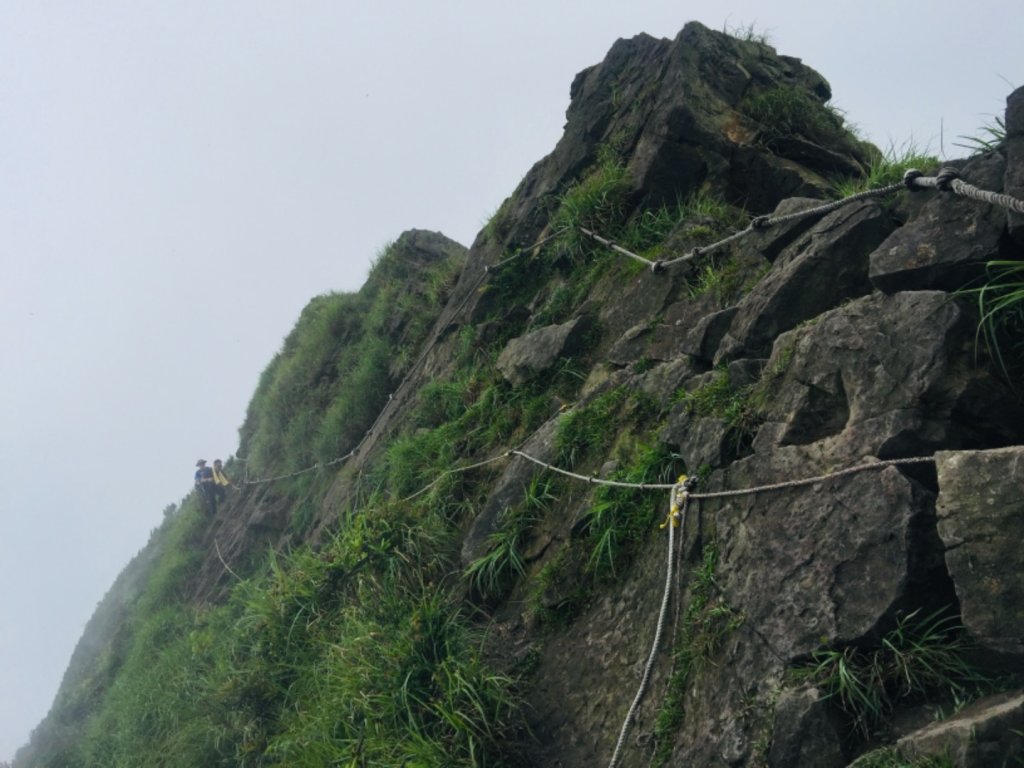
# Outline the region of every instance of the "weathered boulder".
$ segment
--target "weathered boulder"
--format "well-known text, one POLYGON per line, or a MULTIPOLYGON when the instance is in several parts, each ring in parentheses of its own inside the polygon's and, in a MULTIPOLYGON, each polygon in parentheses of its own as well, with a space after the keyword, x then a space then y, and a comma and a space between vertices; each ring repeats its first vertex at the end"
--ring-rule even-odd
POLYGON ((937 501, 938 531, 946 547, 945 558, 959 598, 964 626, 984 649, 1024 661, 1024 552, 1020 545, 1024 529, 1024 446, 985 451, 941 452, 936 455, 940 493, 937 501))
POLYGON ((696 322, 684 336, 679 347, 680 352, 709 362, 713 359, 732 323, 737 311, 737 307, 730 307, 720 311, 706 315, 696 322))
MULTIPOLYGON (((870 280, 875 287, 887 293, 906 290, 958 290, 983 272, 985 262, 997 257, 1006 219, 1005 212, 1002 208, 959 196, 951 192, 918 191, 918 194, 931 195, 916 216, 891 234, 870 256, 870 280)), ((1001 191, 1006 163, 1000 154, 994 152, 966 162, 959 171, 964 181, 980 188, 995 191, 1001 191)))
POLYGON ((708 292, 696 297, 692 297, 672 303, 665 309, 663 321, 652 330, 651 349, 657 351, 659 358, 671 359, 681 353, 692 354, 690 350, 700 345, 698 341, 687 342, 697 325, 702 319, 723 309, 722 303, 714 294, 708 292))
POLYGON ((656 366, 632 378, 630 385, 651 397, 662 407, 667 408, 675 394, 685 381, 693 377, 696 372, 693 362, 688 357, 679 357, 656 366))
POLYGON ((736 456, 736 438, 724 420, 712 417, 702 417, 689 413, 683 408, 678 407, 673 410, 659 436, 660 441, 675 447, 689 472, 696 472, 700 467, 721 468, 736 456))
MULTIPOLYGON (((933 494, 892 467, 820 482, 812 486, 736 497, 708 507, 713 511, 720 557, 721 585, 729 603, 742 613, 767 644, 782 658, 794 660, 819 648, 823 638, 842 646, 872 635, 879 621, 933 574, 915 572, 924 551, 930 544, 927 530, 934 525, 933 494)), ((800 450, 779 450, 769 458, 753 457, 736 462, 728 469, 729 487, 746 488, 822 473, 800 450)))
POLYGON ((739 304, 736 314, 715 358, 716 364, 743 357, 765 357, 773 342, 778 335, 850 299, 870 292, 867 276, 867 256, 892 230, 893 224, 881 206, 870 202, 845 206, 822 219, 806 234, 784 250, 770 271, 739 304))
POLYGON ((606 355, 608 362, 615 365, 624 366, 642 359, 650 344, 651 330, 648 324, 640 324, 628 329, 612 346, 606 355))
POLYGON ((821 691, 815 688, 783 692, 776 705, 773 729, 773 739, 767 762, 769 768, 792 768, 796 766, 815 766, 819 768, 840 768, 847 764, 840 747, 840 735, 829 715, 829 705, 821 691))
POLYGON ((882 457, 928 455, 935 450, 1014 442, 1024 423, 1024 413, 1010 391, 984 370, 963 363, 973 352, 975 321, 944 292, 906 292, 890 296, 873 294, 826 313, 811 323, 778 337, 767 369, 782 368, 765 394, 762 414, 766 421, 754 441, 755 451, 770 451, 772 445, 813 445, 833 460, 854 461, 867 454, 882 457))
MULTIPOLYGON (((595 290, 588 299, 587 307, 594 307, 598 325, 607 337, 616 338, 632 332, 639 325, 650 326, 652 318, 659 314, 673 290, 673 281, 660 274, 654 274, 648 269, 625 281, 610 283, 595 290)), ((634 350, 643 356, 644 352, 642 347, 634 350)), ((611 258, 625 258, 616 255, 611 258)))
POLYGON ((1019 691, 986 698, 975 702, 947 720, 934 723, 899 740, 898 751, 905 759, 912 760, 929 757, 950 759, 957 768, 990 768, 1013 765, 1024 752, 1024 692, 1019 691))
POLYGON ((856 141, 827 147, 807 136, 786 158, 786 147, 770 152, 761 139, 764 127, 745 113, 744 104, 766 91, 784 89, 804 95, 809 105, 824 105, 832 91, 823 77, 796 58, 778 55, 769 45, 732 38, 692 21, 672 41, 643 35, 616 41, 603 62, 579 72, 572 84, 564 134, 552 153, 533 166, 506 205, 509 220, 515 222, 504 236, 507 242, 529 243, 544 226, 547 212, 545 199, 558 194, 597 161, 600 148, 612 146, 626 162, 633 200, 650 209, 672 204, 704 187, 755 213, 769 213, 780 200, 799 195, 819 199, 830 194, 829 169, 863 167, 867 157, 856 141))
POLYGON ((499 356, 496 365, 506 380, 514 386, 519 386, 534 377, 547 371, 563 357, 572 356, 579 348, 587 332, 592 326, 592 319, 584 315, 575 318, 563 324, 544 327, 513 339, 508 343, 499 356))

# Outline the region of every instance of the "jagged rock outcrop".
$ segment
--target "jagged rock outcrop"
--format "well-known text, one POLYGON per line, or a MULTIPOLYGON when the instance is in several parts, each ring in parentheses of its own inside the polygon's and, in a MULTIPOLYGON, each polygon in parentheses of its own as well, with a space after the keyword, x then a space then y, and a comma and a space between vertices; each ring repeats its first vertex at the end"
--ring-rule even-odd
MULTIPOLYGON (((432 509, 417 507, 426 492, 450 487, 436 552, 422 558, 445 568, 417 586, 459 598, 490 632, 480 655, 520 680, 525 725, 506 753, 534 767, 606 764, 645 667, 670 557, 680 565, 663 643, 620 765, 773 766, 846 766, 875 746, 913 756, 949 753, 963 766, 994 764, 1019 748, 1021 670, 1020 500, 1024 412, 1018 392, 978 346, 975 303, 954 293, 991 258, 1024 259, 1021 219, 942 192, 858 202, 821 216, 793 219, 661 270, 638 269, 571 231, 560 205, 584 184, 613 171, 600 223, 621 232, 657 218, 663 205, 700 194, 751 214, 800 212, 832 194, 831 177, 856 174, 875 155, 827 109, 828 83, 798 60, 691 23, 672 41, 642 36, 616 42, 604 61, 576 76, 563 139, 529 173, 468 252, 437 233, 411 232, 398 239, 392 262, 363 289, 418 297, 417 311, 365 313, 361 303, 324 318, 326 300, 313 302, 261 383, 242 441, 283 474, 306 462, 302 483, 252 485, 199 528, 203 559, 188 575, 198 602, 222 599, 229 565, 308 541, 318 547, 375 500, 378 528, 357 529, 352 549, 300 598, 313 606, 274 641, 284 659, 295 628, 320 626, 346 597, 345 585, 374 585, 411 566, 425 545, 400 550, 432 509), (878 657, 916 617, 944 615, 940 640, 976 651, 965 663, 1009 690, 932 726, 929 704, 950 705, 941 681, 908 691, 899 680, 879 683, 882 715, 853 711, 821 670, 829 653, 855 665, 878 657), (673 554, 656 527, 668 511, 668 493, 597 491, 596 480, 622 477, 637 454, 645 457, 637 482, 672 482, 685 470, 710 497, 691 499, 673 554), (344 350, 364 336, 366 314, 373 314, 375 339, 391 351, 356 391, 361 409, 338 411, 339 391, 355 369, 338 364, 344 350), (500 594, 480 595, 465 569, 489 555, 511 512, 528 505, 500 594), (570 462, 577 476, 530 490, 545 469, 509 452, 517 446, 541 462, 570 462), (425 295, 420 275, 440 263, 458 264, 458 278, 435 297, 425 295), (267 407, 278 375, 307 410, 267 407), (402 458, 433 453, 439 454, 396 481, 402 458), (476 421, 460 421, 485 398, 503 402, 476 421), (617 523, 593 550, 598 511, 617 523), (849 475, 836 472, 860 464, 879 464, 849 475), (369 572, 398 549, 403 557, 369 572), (300 429, 290 444, 277 437, 300 429)), ((970 182, 1020 195, 1024 188, 1024 90, 1008 99, 1007 140, 999 150, 956 164, 970 182)), ((721 221, 695 212, 674 221, 649 246, 665 257, 705 244, 721 221)), ((260 719, 295 682, 256 689, 260 719)), ((422 641, 417 608, 409 643, 422 641)))

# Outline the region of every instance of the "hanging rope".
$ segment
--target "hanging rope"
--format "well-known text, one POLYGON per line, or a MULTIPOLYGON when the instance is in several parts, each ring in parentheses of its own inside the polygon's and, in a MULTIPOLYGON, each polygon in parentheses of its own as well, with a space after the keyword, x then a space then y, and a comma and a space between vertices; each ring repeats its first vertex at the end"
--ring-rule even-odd
POLYGON ((651 260, 632 252, 627 249, 589 229, 580 227, 582 233, 614 251, 644 264, 654 272, 659 272, 671 266, 688 261, 707 254, 754 232, 806 217, 823 215, 860 200, 889 195, 904 189, 934 188, 943 191, 950 191, 972 199, 1024 214, 1024 201, 1009 195, 980 189, 960 180, 956 169, 945 167, 934 177, 927 177, 915 169, 908 170, 901 181, 883 187, 857 192, 839 200, 788 214, 777 216, 766 215, 753 218, 747 227, 706 246, 694 247, 688 253, 671 260, 651 260))
MULTIPOLYGON (((842 199, 781 216, 762 216, 754 218, 747 227, 707 246, 696 247, 682 256, 666 261, 653 261, 630 251, 590 229, 579 227, 581 232, 607 248, 644 264, 657 273, 668 267, 705 255, 753 232, 805 217, 823 215, 860 200, 888 195, 905 188, 912 189, 930 188, 949 192, 1024 214, 1024 201, 1010 195, 980 189, 961 180, 956 169, 944 167, 932 178, 915 169, 907 170, 901 182, 852 194, 842 199)), ((393 393, 370 427, 349 453, 325 463, 318 463, 293 472, 254 480, 244 480, 242 485, 254 485, 279 481, 340 464, 356 455, 363 444, 376 430, 395 398, 393 393)), ((551 233, 493 265, 485 266, 475 284, 468 290, 452 314, 457 315, 492 271, 506 265, 564 233, 566 227, 551 233)), ((395 393, 401 392, 437 343, 436 335, 413 364, 397 388, 395 393)), ((594 478, 578 475, 541 463, 550 470, 590 482, 599 482, 594 478)), ((664 485, 640 484, 639 489, 664 489, 664 485)), ((790 487, 784 483, 773 487, 790 487)), ((628 485, 601 481, 605 484, 628 485)), ((532 457, 518 454, 533 461, 532 457)), ((882 464, 865 467, 876 468, 882 464)))
POLYGON ((445 478, 451 475, 465 472, 491 464, 507 457, 507 452, 499 455, 465 466, 444 471, 428 484, 417 491, 401 500, 404 503, 412 500, 428 491, 445 478))
POLYGON ((1024 201, 1010 195, 980 189, 961 180, 956 169, 949 167, 944 167, 933 177, 927 177, 915 169, 909 170, 905 176, 908 186, 923 188, 933 188, 943 191, 951 191, 962 196, 982 202, 999 206, 1018 213, 1024 214, 1024 201))
POLYGON ((693 484, 684 474, 671 488, 668 518, 662 527, 668 527, 668 547, 666 561, 666 579, 654 637, 638 689, 623 723, 609 766, 613 768, 618 764, 628 733, 635 719, 637 711, 646 692, 653 667, 660 645, 672 592, 674 565, 673 555, 675 531, 684 520, 689 498, 689 491, 693 484))
MULTIPOLYGON (((688 497, 697 500, 729 497, 754 494, 816 484, 824 481, 865 471, 882 469, 886 467, 914 464, 933 463, 934 457, 912 457, 906 458, 877 461, 854 466, 823 475, 736 490, 704 493, 690 493, 688 497)), ((641 483, 630 483, 608 480, 576 473, 563 469, 529 455, 515 448, 506 454, 518 456, 558 474, 592 484, 640 490, 664 490, 674 488, 675 484, 641 483)))
POLYGON ((691 498, 705 500, 732 497, 755 494, 811 485, 837 478, 847 476, 865 471, 882 469, 887 467, 917 464, 934 463, 934 457, 913 457, 900 459, 885 460, 858 465, 822 475, 794 480, 736 490, 691 494, 691 498))

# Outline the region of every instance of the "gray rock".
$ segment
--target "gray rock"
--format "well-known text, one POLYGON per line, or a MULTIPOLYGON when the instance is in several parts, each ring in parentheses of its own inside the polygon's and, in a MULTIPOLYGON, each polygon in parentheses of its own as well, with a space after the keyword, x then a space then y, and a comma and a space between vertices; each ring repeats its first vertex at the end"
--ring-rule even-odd
POLYGON ((606 356, 609 362, 615 365, 624 366, 642 359, 649 345, 651 334, 651 330, 648 324, 642 324, 633 327, 626 331, 611 347, 606 356))
POLYGON ((867 255, 893 228, 884 210, 875 203, 855 203, 842 208, 827 216, 780 255, 773 268, 740 303, 730 328, 715 359, 716 364, 743 357, 765 357, 778 335, 850 299, 870 292, 867 276, 867 255))
POLYGON ((730 327, 737 311, 737 307, 732 307, 707 315, 696 322, 682 340, 679 350, 683 353, 710 362, 715 356, 725 335, 730 327))
POLYGON ((694 473, 704 465, 715 469, 722 467, 735 457, 735 440, 731 435, 727 425, 723 420, 710 417, 699 417, 691 414, 678 405, 670 415, 665 426, 659 435, 659 440, 674 447, 682 459, 688 472, 694 473))
POLYGON ((675 393, 686 380, 692 378, 696 372, 693 364, 687 357, 680 357, 668 362, 657 365, 644 373, 637 376, 631 381, 631 385, 655 399, 663 407, 667 407, 675 393))
POLYGON ((939 292, 908 292, 887 296, 878 293, 852 302, 778 338, 767 369, 782 365, 785 357, 791 358, 766 394, 763 415, 768 424, 759 431, 754 450, 769 451, 772 443, 783 446, 816 444, 835 460, 853 461, 864 455, 891 456, 928 455, 937 449, 952 449, 972 444, 1012 443, 1024 424, 1024 414, 1012 394, 984 370, 962 364, 973 347, 975 324, 947 294, 939 292))
POLYGON ((767 761, 769 768, 792 768, 796 766, 814 766, 818 768, 840 768, 846 764, 841 747, 841 738, 827 713, 829 705, 819 689, 812 688, 804 690, 783 692, 776 705, 772 744, 767 761))
POLYGON ((964 626, 985 649, 1024 658, 1024 551, 1019 544, 1024 537, 1024 446, 985 451, 941 452, 936 455, 940 491, 937 506, 939 533, 946 547, 945 558, 960 601, 964 626))
MULTIPOLYGON (((916 217, 891 234, 870 256, 870 280, 875 287, 887 293, 905 290, 957 290, 982 273, 984 262, 997 256, 1006 217, 1004 209, 950 193, 923 191, 916 193, 931 195, 916 217)), ((1005 163, 1000 154, 992 153, 965 164, 960 174, 965 181, 983 189, 998 191, 1002 188, 1005 163)))
MULTIPOLYGON (((708 512, 714 515, 720 556, 721 584, 729 604, 745 615, 747 621, 779 656, 788 659, 810 654, 825 640, 838 644, 851 643, 872 635, 879 621, 892 610, 923 575, 912 570, 932 508, 933 494, 892 468, 864 472, 803 487, 736 497, 708 505, 708 512)), ((729 487, 746 488, 825 473, 804 451, 779 449, 770 458, 752 457, 735 463, 728 469, 729 487)))
POLYGON ((586 333, 592 326, 592 320, 586 316, 581 316, 561 325, 547 326, 511 340, 500 354, 496 364, 505 379, 514 386, 518 386, 548 370, 563 357, 570 356, 576 352, 586 333))
POLYGON ((932 724, 899 740, 897 749, 903 757, 910 760, 928 757, 948 757, 957 768, 991 768, 1014 765, 1024 752, 1024 692, 1019 691, 981 699, 973 703, 949 719, 932 724))

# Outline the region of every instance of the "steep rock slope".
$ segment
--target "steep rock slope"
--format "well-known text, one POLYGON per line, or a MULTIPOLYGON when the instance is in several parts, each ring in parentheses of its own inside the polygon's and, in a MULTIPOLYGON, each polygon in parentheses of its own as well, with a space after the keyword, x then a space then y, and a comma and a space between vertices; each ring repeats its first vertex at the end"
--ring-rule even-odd
MULTIPOLYGON (((959 765, 998 765, 1021 749, 1019 569, 1007 566, 1021 540, 1019 487, 1024 415, 1014 381, 1013 337, 1002 339, 1008 371, 992 364, 979 340, 974 298, 953 295, 995 259, 1020 262, 1019 216, 944 192, 904 192, 757 229, 713 251, 693 251, 744 227, 750 215, 799 212, 881 161, 827 107, 828 83, 798 60, 690 23, 675 40, 620 39, 602 63, 576 76, 563 140, 531 170, 467 252, 437 236, 410 232, 364 289, 366 298, 412 296, 402 312, 314 300, 261 381, 241 435, 245 489, 210 521, 188 505, 158 540, 166 552, 174 530, 189 562, 169 577, 154 554, 148 581, 169 585, 192 634, 186 647, 162 637, 144 648, 188 657, 185 681, 155 676, 181 703, 144 721, 117 691, 131 688, 133 643, 143 632, 113 621, 81 647, 100 660, 116 633, 125 660, 67 678, 49 721, 66 723, 72 691, 83 704, 57 758, 45 724, 16 765, 131 764, 145 738, 163 748, 165 765, 588 765, 609 763, 649 655, 669 559, 678 565, 660 652, 619 754, 620 765, 793 766, 891 765, 946 753, 959 765), (719 494, 820 476, 808 485, 692 500, 676 536, 679 552, 665 552, 669 491, 634 487, 640 483, 670 485, 683 472, 700 478, 697 493, 719 494), (695 258, 652 270, 582 234, 582 226, 658 263, 691 252, 695 258), (839 476, 832 473, 864 462, 928 459, 839 476), (455 630, 465 624, 488 630, 472 644, 455 630), (284 562, 263 556, 308 542, 284 562), (928 723, 970 699, 975 701, 942 724, 928 723), (139 737, 109 738, 105 724, 139 737), (536 462, 574 471, 570 478, 536 462)), ((1021 194, 1024 90, 1010 96, 1002 149, 954 164, 963 179, 986 189, 1021 194)), ((125 603, 137 618, 170 600, 166 592, 125 603)), ((996 333, 1020 332, 1011 316, 996 333)))

